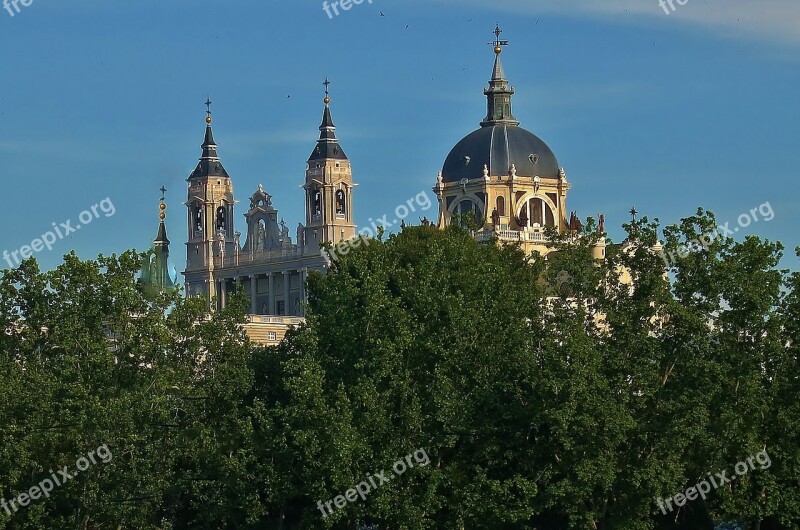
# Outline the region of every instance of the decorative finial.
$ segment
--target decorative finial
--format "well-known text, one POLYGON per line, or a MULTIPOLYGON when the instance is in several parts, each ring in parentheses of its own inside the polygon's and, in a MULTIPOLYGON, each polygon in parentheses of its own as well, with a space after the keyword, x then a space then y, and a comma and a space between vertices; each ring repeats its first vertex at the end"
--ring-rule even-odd
POLYGON ((167 207, 166 208, 165 200, 165 196, 167 189, 162 185, 163 186, 159 189, 162 193, 161 202, 159 206, 160 211, 159 216, 159 217, 162 221, 166 218, 166 214, 165 211, 167 207))
POLYGON ((500 39, 500 35, 504 32, 497 23, 495 31, 493 32, 496 38, 493 42, 487 43, 494 46, 494 52, 498 55, 502 53, 503 47, 509 45, 509 41, 500 39))
POLYGON ((210 125, 212 122, 212 114, 211 110, 212 102, 210 99, 210 95, 205 103, 207 107, 207 114, 206 123, 210 125))
POLYGON ((323 84, 325 87, 325 95, 324 102, 326 106, 330 104, 331 100, 329 96, 329 85, 331 84, 327 77, 324 83, 323 84))
POLYGON ((630 211, 630 213, 632 217, 632 222, 636 222, 636 217, 639 213, 634 206, 630 211))

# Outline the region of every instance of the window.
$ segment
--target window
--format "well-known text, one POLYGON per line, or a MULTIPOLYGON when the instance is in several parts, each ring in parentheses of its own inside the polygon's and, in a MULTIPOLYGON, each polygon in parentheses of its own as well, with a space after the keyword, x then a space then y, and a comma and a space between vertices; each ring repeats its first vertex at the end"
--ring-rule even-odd
POLYGON ((276 332, 268 332, 268 340, 272 342, 278 341, 277 340, 277 336, 276 332))
POLYGON ((503 196, 497 198, 496 203, 496 207, 499 215, 501 216, 505 216, 505 201, 503 196))
POLYGON ((470 226, 473 223, 475 228, 481 228, 484 224, 483 219, 483 215, 480 209, 476 204, 476 203, 470 200, 462 200, 456 207, 453 213, 462 225, 470 226))
POLYGON ((315 216, 321 215, 321 203, 322 197, 320 192, 315 190, 313 193, 313 210, 315 216))
POLYGON ((336 213, 339 215, 345 215, 345 193, 341 190, 336 191, 336 213))
POLYGON ((226 230, 226 212, 225 207, 221 206, 217 209, 216 220, 216 226, 217 230, 226 230))
POLYGON ((202 213, 202 208, 200 204, 194 203, 192 210, 192 217, 193 227, 196 234, 202 234, 203 230, 202 213))
POLYGON ((540 198, 532 198, 523 204, 518 215, 519 223, 520 227, 536 227, 549 226, 551 227, 555 225, 553 212, 549 206, 540 198))

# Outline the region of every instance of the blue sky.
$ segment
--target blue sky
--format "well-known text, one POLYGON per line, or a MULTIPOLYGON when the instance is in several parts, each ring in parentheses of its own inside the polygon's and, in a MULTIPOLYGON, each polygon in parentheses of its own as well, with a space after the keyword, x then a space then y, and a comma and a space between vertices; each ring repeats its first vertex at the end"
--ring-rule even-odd
MULTIPOLYGON (((303 219, 301 186, 306 162, 318 134, 325 76, 331 79, 332 110, 339 137, 355 168, 357 222, 364 225, 432 186, 452 145, 477 127, 485 113, 484 88, 492 68, 491 31, 499 20, 511 45, 504 53, 505 71, 515 87, 515 116, 551 146, 573 185, 567 206, 583 217, 605 213, 612 237, 618 240, 630 206, 670 224, 704 206, 734 226, 739 215, 769 201, 776 216, 741 231, 783 241, 790 250, 799 245, 800 162, 795 144, 800 135, 800 67, 800 6, 796 1, 690 0, 667 16, 656 0, 372 0, 329 19, 317 0, 184 0, 125 2, 118 0, 35 0, 13 17, 1 9, 0 153, 5 204, 0 210, 0 251, 18 249, 43 233, 108 197, 117 213, 96 220, 36 256, 49 269, 73 248, 84 258, 148 246, 156 234, 159 187, 168 187, 168 228, 178 269, 184 264, 186 178, 196 163, 203 134, 206 94, 214 101, 214 131, 225 167, 233 177, 238 200, 245 202, 261 182, 291 228, 303 219)), ((784 264, 797 269, 792 251, 784 264)), ((236 213, 242 231, 244 203, 236 213)))

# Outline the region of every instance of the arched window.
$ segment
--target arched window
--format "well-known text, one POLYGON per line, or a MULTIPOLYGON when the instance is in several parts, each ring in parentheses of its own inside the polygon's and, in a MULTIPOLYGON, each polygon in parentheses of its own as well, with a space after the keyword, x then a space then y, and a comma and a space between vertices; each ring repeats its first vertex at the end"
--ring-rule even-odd
POLYGON ((505 216, 505 202, 504 197, 500 196, 501 197, 497 197, 496 203, 496 207, 499 215, 501 216, 505 216))
POLYGON ((550 227, 555 226, 553 210, 540 198, 532 198, 525 202, 520 209, 518 216, 520 226, 525 227, 541 227, 546 226, 550 227))
POLYGON ((217 208, 216 217, 216 226, 217 230, 226 230, 226 212, 225 207, 221 206, 217 208))
POLYGON ((194 203, 192 209, 192 217, 193 229, 196 235, 202 234, 203 230, 202 209, 201 205, 198 203, 194 203))
POLYGON ((321 215, 321 200, 322 200, 320 192, 315 190, 313 193, 313 209, 314 215, 321 215))
POLYGON ((456 207, 453 214, 463 226, 478 228, 482 227, 484 223, 483 214, 479 207, 472 200, 462 200, 456 207))
POLYGON ((341 190, 336 191, 336 213, 339 215, 344 215, 346 210, 345 193, 341 190))

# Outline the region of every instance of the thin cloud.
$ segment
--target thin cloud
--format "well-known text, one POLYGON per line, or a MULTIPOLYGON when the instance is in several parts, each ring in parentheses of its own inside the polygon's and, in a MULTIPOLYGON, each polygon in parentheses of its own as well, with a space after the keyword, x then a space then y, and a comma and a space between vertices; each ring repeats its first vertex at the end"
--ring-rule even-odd
MULTIPOLYGON (((645 19, 652 21, 681 23, 704 27, 729 38, 746 37, 791 44, 800 44, 800 3, 796 0, 713 0, 689 0, 682 6, 675 1, 675 11, 667 15, 657 0, 560 0, 556 2, 549 0, 494 0, 492 8, 534 16, 548 14, 605 17, 624 22, 627 15, 632 22, 638 23, 645 19)), ((470 4, 476 7, 485 7, 485 0, 433 0, 442 4, 457 5, 470 4)))

